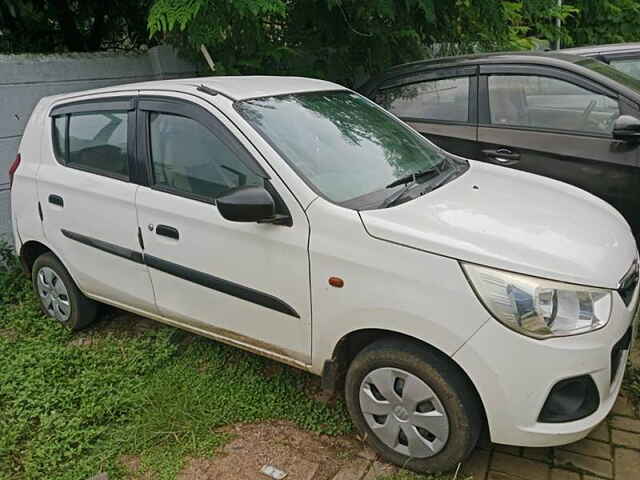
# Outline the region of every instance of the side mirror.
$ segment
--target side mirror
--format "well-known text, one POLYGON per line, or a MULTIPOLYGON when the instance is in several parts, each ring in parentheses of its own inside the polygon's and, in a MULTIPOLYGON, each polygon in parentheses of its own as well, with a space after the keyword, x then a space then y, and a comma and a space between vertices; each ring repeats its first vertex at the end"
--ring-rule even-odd
POLYGON ((229 221, 242 222, 252 222, 267 221, 275 216, 275 203, 271 194, 263 187, 250 186, 237 188, 216 199, 217 208, 222 216, 229 221))
POLYGON ((618 140, 629 141, 640 141, 640 119, 630 115, 622 115, 615 120, 613 128, 613 138, 618 140))

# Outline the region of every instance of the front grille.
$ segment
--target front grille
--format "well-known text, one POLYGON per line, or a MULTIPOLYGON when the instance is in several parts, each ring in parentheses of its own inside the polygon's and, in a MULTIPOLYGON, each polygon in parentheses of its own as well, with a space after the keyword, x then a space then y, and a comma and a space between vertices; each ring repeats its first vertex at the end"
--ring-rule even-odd
POLYGON ((632 300, 637 286, 639 281, 639 270, 637 260, 633 264, 627 273, 621 281, 619 286, 618 291, 625 304, 629 306, 632 300))
POLYGON ((632 327, 630 327, 625 334, 614 346, 611 353, 611 377, 610 382, 613 383, 620 367, 620 364, 623 357, 624 351, 629 349, 631 343, 632 333, 632 327))

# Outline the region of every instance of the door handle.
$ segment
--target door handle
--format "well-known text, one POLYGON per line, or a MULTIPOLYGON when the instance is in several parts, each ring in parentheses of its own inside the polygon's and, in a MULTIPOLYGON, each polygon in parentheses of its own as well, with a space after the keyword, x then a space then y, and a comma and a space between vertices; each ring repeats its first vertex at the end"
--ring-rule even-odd
POLYGON ((52 194, 50 194, 48 198, 48 202, 55 205, 62 207, 64 207, 64 201, 62 197, 58 195, 52 194))
POLYGON ((482 151, 489 160, 494 163, 501 165, 512 165, 516 163, 520 160, 520 153, 515 153, 510 150, 506 148, 498 148, 500 149, 491 150, 491 149, 482 151))
POLYGON ((164 225, 157 225, 155 230, 157 235, 159 235, 163 236, 177 240, 179 240, 179 231, 175 228, 170 226, 164 225))

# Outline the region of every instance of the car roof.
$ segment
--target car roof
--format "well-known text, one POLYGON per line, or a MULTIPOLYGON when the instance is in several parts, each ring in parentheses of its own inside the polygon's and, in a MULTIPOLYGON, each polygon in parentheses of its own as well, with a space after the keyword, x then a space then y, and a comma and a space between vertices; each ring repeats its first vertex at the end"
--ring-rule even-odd
POLYGON ((576 55, 583 55, 585 56, 603 54, 618 53, 640 51, 640 42, 630 42, 628 43, 606 44, 567 48, 565 49, 561 49, 560 52, 576 55))
MULTIPOLYGON (((165 90, 192 93, 199 87, 206 87, 209 93, 217 93, 234 100, 239 100, 296 93, 319 91, 342 90, 346 88, 334 83, 317 79, 300 77, 278 76, 213 76, 182 79, 161 80, 126 84, 80 92, 83 96, 111 92, 130 90, 165 90)), ((64 98, 74 94, 59 96, 58 98, 64 98)))
POLYGON ((565 62, 576 63, 584 59, 579 56, 567 53, 547 52, 537 52, 528 51, 524 52, 504 52, 473 54, 467 55, 442 57, 431 59, 417 61, 394 66, 385 72, 394 75, 416 72, 434 67, 451 66, 459 66, 485 64, 500 63, 521 63, 552 64, 560 62, 565 62))
POLYGON ((420 74, 435 69, 497 64, 502 65, 512 64, 521 65, 554 67, 580 75, 598 83, 611 90, 638 101, 640 89, 632 89, 625 85, 586 66, 588 62, 597 62, 597 59, 575 55, 561 51, 554 51, 538 52, 527 51, 523 52, 500 52, 448 57, 443 57, 404 64, 393 67, 369 80, 356 89, 363 94, 369 96, 378 88, 405 78, 410 78, 415 74, 420 74))

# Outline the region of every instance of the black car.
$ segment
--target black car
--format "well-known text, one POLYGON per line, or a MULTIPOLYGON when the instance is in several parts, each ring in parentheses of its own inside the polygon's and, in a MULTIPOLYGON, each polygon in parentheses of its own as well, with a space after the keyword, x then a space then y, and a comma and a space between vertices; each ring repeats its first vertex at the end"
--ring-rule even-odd
POLYGON ((612 66, 617 69, 634 77, 640 79, 640 43, 620 43, 616 44, 598 45, 563 49, 559 52, 570 54, 589 57, 597 59, 612 66))
MULTIPOLYGON (((600 196, 619 210, 626 218, 639 239, 640 230, 640 82, 595 59, 559 53, 528 53, 489 54, 443 58, 400 65, 373 79, 360 88, 361 92, 408 123, 439 146, 455 154, 531 172, 567 182, 600 196)), ((585 225, 586 236, 590 225, 585 225)))

